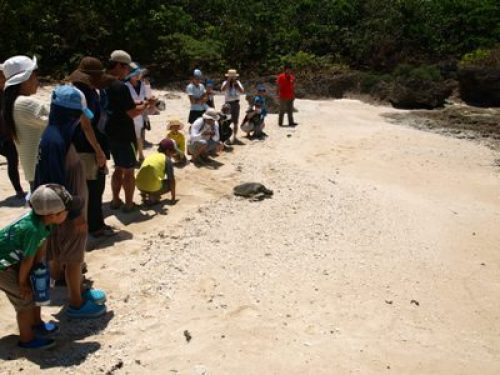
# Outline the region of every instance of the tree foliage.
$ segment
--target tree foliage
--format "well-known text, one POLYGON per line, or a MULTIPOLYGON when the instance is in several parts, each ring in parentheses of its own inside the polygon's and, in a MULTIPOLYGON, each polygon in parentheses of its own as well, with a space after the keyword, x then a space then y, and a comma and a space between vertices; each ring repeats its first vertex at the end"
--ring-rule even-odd
POLYGON ((262 74, 275 71, 284 59, 291 59, 309 69, 323 68, 327 64, 346 64, 354 67, 382 71, 390 71, 400 64, 419 65, 459 59, 466 54, 479 49, 489 49, 500 41, 500 2, 496 0, 275 0, 248 0, 243 3, 229 0, 175 0, 167 2, 158 0, 100 1, 95 0, 71 1, 0 0, 0 60, 18 54, 35 54, 40 57, 42 74, 60 75, 73 69, 82 55, 92 55, 105 59, 113 49, 126 49, 138 61, 146 65, 154 65, 166 80, 186 77, 192 67, 198 66, 206 70, 218 71, 232 67, 262 74))

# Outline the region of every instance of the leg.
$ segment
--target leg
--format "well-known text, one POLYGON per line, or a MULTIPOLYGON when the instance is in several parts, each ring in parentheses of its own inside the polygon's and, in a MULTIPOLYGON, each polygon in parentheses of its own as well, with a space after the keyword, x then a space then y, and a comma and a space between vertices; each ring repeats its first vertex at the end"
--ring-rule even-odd
POLYGON ((231 101, 233 102, 229 102, 231 107, 231 120, 234 124, 233 129, 234 127, 233 134, 233 140, 235 141, 237 136, 238 130, 238 126, 240 110, 240 106, 239 101, 231 101))
POLYGON ((144 159, 144 155, 143 150, 144 146, 142 137, 138 137, 140 138, 137 138, 137 153, 139 162, 142 162, 144 159))
POLYGON ((98 219, 98 214, 100 210, 98 191, 98 183, 97 179, 95 180, 87 180, 88 198, 87 216, 88 228, 89 233, 91 233, 101 229, 102 226, 98 219))
POLYGON ((65 271, 66 281, 68 290, 70 306, 78 308, 83 304, 82 291, 82 275, 81 271, 82 267, 81 263, 67 263, 65 271))
POLYGON ((294 124, 293 113, 294 108, 293 101, 294 103, 293 99, 287 101, 287 113, 289 126, 293 126, 295 123, 294 124))
POLYGON ((124 169, 123 180, 123 184, 125 195, 125 203, 127 207, 132 207, 133 205, 133 196, 135 188, 135 178, 134 171, 133 167, 128 169, 124 169))
POLYGON ((36 323, 34 318, 35 314, 34 308, 28 308, 30 309, 25 309, 17 312, 16 316, 20 335, 19 340, 21 343, 25 343, 29 342, 35 338, 34 332, 33 331, 33 327, 36 323))
POLYGON ((12 185, 15 190, 17 195, 24 195, 24 192, 20 184, 19 170, 18 166, 19 164, 19 160, 17 150, 15 145, 13 141, 4 141, 2 149, 1 154, 5 156, 7 160, 8 166, 8 175, 12 185))
POLYGON ((113 173, 111 181, 112 193, 113 199, 112 197, 112 202, 115 206, 120 204, 120 199, 119 195, 123 184, 124 169, 120 167, 115 167, 115 169, 113 173))
POLYGON ((278 124, 279 126, 283 126, 283 124, 284 114, 286 110, 286 101, 283 99, 279 99, 279 109, 278 124))

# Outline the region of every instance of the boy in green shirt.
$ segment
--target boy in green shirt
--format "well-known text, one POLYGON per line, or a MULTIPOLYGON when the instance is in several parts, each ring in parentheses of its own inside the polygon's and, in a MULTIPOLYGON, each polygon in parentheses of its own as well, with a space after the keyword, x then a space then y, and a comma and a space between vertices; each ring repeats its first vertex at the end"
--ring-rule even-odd
POLYGON ((44 256, 45 240, 49 236, 54 225, 60 224, 65 221, 69 210, 81 207, 84 203, 72 197, 63 186, 55 184, 40 185, 32 194, 29 201, 32 210, 19 219, 0 230, 0 290, 5 292, 9 300, 15 308, 20 335, 18 345, 23 348, 30 349, 42 349, 52 347, 55 343, 53 339, 35 336, 35 330, 45 333, 52 333, 58 328, 53 325, 44 323, 41 318, 41 308, 34 305, 29 276, 33 265, 42 261, 44 256))

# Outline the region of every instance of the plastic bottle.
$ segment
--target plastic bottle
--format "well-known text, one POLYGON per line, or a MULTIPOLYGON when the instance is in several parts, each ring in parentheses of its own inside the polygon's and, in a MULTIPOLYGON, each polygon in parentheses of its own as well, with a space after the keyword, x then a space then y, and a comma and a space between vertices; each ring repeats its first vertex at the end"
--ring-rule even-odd
POLYGON ((33 293, 33 300, 37 306, 42 306, 50 304, 50 274, 47 266, 42 263, 38 263, 33 269, 30 276, 32 285, 33 293))

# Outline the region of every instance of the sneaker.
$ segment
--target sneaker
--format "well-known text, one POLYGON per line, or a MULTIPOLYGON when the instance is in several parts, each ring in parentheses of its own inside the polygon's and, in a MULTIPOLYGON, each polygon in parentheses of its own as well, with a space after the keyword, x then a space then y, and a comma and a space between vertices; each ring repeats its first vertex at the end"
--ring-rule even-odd
POLYGON ((86 300, 87 301, 91 301, 98 305, 101 305, 105 303, 107 299, 106 294, 104 291, 97 289, 88 289, 82 293, 82 298, 86 300))
POLYGON ((18 347, 25 349, 29 349, 40 350, 47 349, 51 348, 55 346, 55 340, 47 338, 36 338, 26 343, 20 342, 17 343, 18 347))
POLYGON ((64 314, 69 318, 79 319, 92 318, 96 318, 105 314, 106 312, 106 305, 99 305, 89 300, 85 300, 84 304, 80 308, 76 308, 69 305, 64 314))
POLYGON ((55 333, 59 330, 59 326, 56 323, 52 322, 43 322, 34 326, 33 325, 33 330, 35 333, 35 335, 43 336, 50 335, 55 333))

